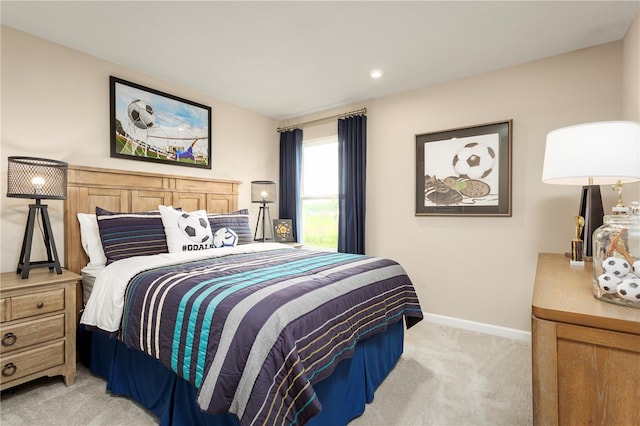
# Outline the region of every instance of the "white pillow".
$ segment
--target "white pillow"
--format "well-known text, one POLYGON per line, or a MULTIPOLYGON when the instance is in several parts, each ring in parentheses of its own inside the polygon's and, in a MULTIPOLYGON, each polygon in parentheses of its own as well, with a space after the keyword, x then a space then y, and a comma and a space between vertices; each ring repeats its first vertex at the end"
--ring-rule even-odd
POLYGON ((106 263, 106 257, 102 245, 96 215, 94 214, 76 213, 80 224, 81 242, 84 250, 90 260, 88 265, 95 266, 104 266, 106 263))
POLYGON ((167 240, 168 249, 170 253, 201 250, 213 248, 213 238, 209 221, 205 210, 201 210, 190 213, 173 209, 175 208, 160 205, 159 208, 167 240))

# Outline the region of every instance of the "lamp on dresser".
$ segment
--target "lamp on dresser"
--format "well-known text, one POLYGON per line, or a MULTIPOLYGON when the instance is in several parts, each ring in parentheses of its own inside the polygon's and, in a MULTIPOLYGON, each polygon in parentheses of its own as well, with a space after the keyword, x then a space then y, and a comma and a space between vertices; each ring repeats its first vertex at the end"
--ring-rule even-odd
POLYGON ((60 275, 62 271, 56 248, 48 212, 47 205, 40 203, 44 199, 63 200, 67 199, 67 174, 68 164, 60 161, 41 158, 12 156, 8 158, 7 197, 35 199, 35 204, 30 204, 27 222, 22 244, 20 257, 17 267, 17 273, 21 273, 23 279, 28 278, 30 269, 40 267, 46 267, 60 275), (42 218, 41 230, 47 255, 47 261, 31 261, 32 244, 35 222, 38 217, 42 218))
POLYGON ((586 261, 592 258, 592 237, 594 230, 603 224, 604 211, 601 196, 600 185, 614 184, 619 193, 619 204, 622 204, 621 192, 622 184, 640 181, 640 123, 629 121, 604 121, 576 125, 557 129, 547 133, 542 179, 545 184, 582 185, 582 196, 578 215, 585 219, 580 238, 583 243, 583 256, 586 261))
POLYGON ((271 227, 271 219, 268 204, 276 202, 276 183, 272 181, 261 181, 251 181, 251 197, 252 203, 261 203, 254 235, 254 241, 260 241, 264 242, 273 239, 273 231, 271 227), (271 238, 267 238, 266 233, 268 229, 271 234, 271 238), (258 232, 259 228, 262 231, 261 238, 258 238, 258 232))

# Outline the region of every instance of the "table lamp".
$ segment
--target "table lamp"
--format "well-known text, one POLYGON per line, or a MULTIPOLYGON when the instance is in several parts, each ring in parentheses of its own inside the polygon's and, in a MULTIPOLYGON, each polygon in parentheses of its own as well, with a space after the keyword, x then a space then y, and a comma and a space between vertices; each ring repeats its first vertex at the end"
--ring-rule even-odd
POLYGON ((578 215, 585 219, 580 238, 583 242, 583 259, 589 261, 592 257, 592 236, 595 229, 602 225, 604 213, 600 189, 601 184, 614 184, 619 193, 619 204, 622 204, 622 184, 640 181, 640 123, 629 121, 602 121, 571 126, 553 130, 547 134, 542 179, 543 183, 569 185, 582 185, 582 195, 578 215))
POLYGON ((67 196, 67 163, 59 161, 40 158, 8 156, 7 197, 36 199, 35 204, 30 204, 28 218, 22 244, 20 257, 17 268, 17 273, 21 273, 23 279, 28 278, 30 269, 38 267, 47 267, 51 270, 55 270, 58 274, 62 272, 46 205, 40 203, 42 199, 66 200, 67 196), (39 212, 42 222, 42 233, 47 254, 47 260, 31 262, 31 254, 34 226, 39 212))
POLYGON ((264 242, 269 239, 273 239, 273 231, 271 227, 271 218, 267 204, 276 202, 276 183, 272 181, 251 181, 251 197, 252 203, 261 203, 254 235, 254 241, 260 241, 264 242), (272 238, 266 238, 266 229, 270 230, 272 238), (262 234, 261 238, 257 238, 258 232, 261 227, 262 234), (267 222, 269 226, 267 229, 267 222))

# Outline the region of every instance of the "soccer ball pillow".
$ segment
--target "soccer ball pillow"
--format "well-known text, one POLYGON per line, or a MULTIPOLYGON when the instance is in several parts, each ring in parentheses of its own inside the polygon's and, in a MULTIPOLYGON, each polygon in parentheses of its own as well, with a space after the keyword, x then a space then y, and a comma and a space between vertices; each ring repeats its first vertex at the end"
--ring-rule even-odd
POLYGON ((237 245, 238 239, 236 232, 229 228, 226 227, 218 229, 214 234, 213 237, 213 243, 214 247, 218 248, 227 247, 233 247, 237 245))
POLYGON ((187 212, 176 210, 170 207, 160 205, 159 208, 167 240, 168 249, 170 253, 201 250, 213 248, 213 238, 209 222, 205 210, 191 212, 187 212))

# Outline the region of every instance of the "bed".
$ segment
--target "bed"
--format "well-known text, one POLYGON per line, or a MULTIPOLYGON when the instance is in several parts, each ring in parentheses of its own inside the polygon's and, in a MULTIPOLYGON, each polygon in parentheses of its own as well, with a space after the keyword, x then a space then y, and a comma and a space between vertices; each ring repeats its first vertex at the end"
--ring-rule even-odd
MULTIPOLYGON (((374 391, 396 364, 403 350, 403 319, 408 329, 423 318, 412 283, 400 265, 390 260, 365 256, 305 250, 274 243, 252 243, 239 231, 240 245, 228 247, 168 254, 161 250, 156 253, 116 257, 122 248, 134 250, 136 242, 111 250, 107 232, 110 223, 120 224, 127 220, 157 223, 157 206, 179 206, 184 212, 205 211, 213 233, 213 225, 247 219, 248 213, 237 208, 238 182, 70 166, 65 216, 65 256, 67 268, 84 276, 77 306, 84 306, 78 331, 79 358, 96 374, 106 378, 108 391, 128 396, 155 413, 163 424, 250 425, 256 424, 311 425, 343 425, 364 412, 365 403, 373 401, 374 391), (79 214, 96 214, 108 266, 95 269, 80 231, 79 214), (91 297, 82 297, 93 285, 91 297)), ((168 246, 173 244, 167 227, 168 246)))

